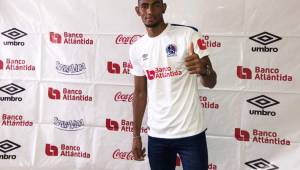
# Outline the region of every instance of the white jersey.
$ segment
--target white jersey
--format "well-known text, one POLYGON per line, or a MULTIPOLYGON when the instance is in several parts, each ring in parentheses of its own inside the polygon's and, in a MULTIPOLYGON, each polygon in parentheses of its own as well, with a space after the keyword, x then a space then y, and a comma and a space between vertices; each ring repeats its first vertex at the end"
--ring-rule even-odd
POLYGON ((184 64, 185 57, 188 56, 188 49, 191 42, 194 44, 194 51, 201 57, 208 55, 205 49, 206 48, 200 34, 189 27, 175 26, 168 24, 164 31, 159 35, 155 37, 150 37, 146 34, 130 47, 130 60, 132 64, 131 74, 138 76, 142 76, 146 75, 147 79, 148 109, 148 121, 147 123, 149 128, 148 135, 153 137, 164 138, 180 138, 195 135, 203 131, 203 112, 199 102, 197 75, 189 73, 184 64))

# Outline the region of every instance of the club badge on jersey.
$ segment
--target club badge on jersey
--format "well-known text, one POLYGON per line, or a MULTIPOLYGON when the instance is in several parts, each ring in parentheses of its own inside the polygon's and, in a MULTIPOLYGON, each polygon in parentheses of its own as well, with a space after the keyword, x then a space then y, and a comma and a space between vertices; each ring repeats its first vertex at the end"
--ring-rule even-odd
POLYGON ((172 57, 177 56, 177 49, 176 45, 172 44, 169 44, 166 49, 167 57, 172 57))

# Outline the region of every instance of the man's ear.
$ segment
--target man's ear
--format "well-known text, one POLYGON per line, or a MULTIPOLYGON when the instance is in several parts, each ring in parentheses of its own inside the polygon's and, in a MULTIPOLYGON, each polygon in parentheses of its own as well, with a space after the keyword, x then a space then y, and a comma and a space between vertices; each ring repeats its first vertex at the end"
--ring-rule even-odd
POLYGON ((137 7, 136 5, 135 10, 138 16, 141 16, 140 13, 138 5, 137 7))
POLYGON ((167 4, 165 3, 163 3, 163 12, 164 14, 167 8, 167 4))

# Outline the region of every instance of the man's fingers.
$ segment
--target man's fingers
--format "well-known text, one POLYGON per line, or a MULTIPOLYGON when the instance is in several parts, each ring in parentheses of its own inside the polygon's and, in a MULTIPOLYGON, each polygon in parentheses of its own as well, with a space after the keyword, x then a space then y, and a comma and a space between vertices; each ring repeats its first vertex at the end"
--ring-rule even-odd
POLYGON ((146 156, 145 153, 146 149, 145 151, 145 148, 141 149, 137 148, 134 148, 132 151, 134 159, 134 160, 139 161, 143 161, 145 156, 146 156))
POLYGON ((133 147, 132 151, 134 158, 134 159, 138 159, 140 157, 139 154, 140 151, 139 150, 137 147, 133 147))
POLYGON ((141 149, 138 149, 137 152, 137 158, 140 159, 141 159, 142 156, 141 149))
POLYGON ((141 157, 138 159, 141 161, 143 161, 146 155, 146 153, 145 155, 146 149, 144 147, 141 151, 141 157))
POLYGON ((195 71, 190 71, 189 74, 197 74, 199 72, 195 71))
POLYGON ((197 57, 195 56, 188 56, 185 60, 185 64, 188 65, 199 62, 197 57))
POLYGON ((195 56, 193 55, 189 56, 188 55, 185 59, 186 62, 191 61, 195 59, 195 56))
POLYGON ((143 161, 145 156, 146 156, 145 151, 146 153, 146 149, 144 148, 141 150, 139 150, 139 156, 137 160, 139 161, 143 161))
POLYGON ((135 160, 139 161, 143 161, 145 156, 146 156, 145 153, 145 149, 139 151, 139 155, 135 160))
POLYGON ((194 64, 196 65, 191 65, 193 66, 186 67, 190 74, 200 74, 202 72, 202 68, 200 67, 198 66, 200 65, 194 64))
POLYGON ((195 60, 198 62, 200 62, 202 61, 198 59, 200 58, 195 54, 188 56, 184 59, 186 63, 187 62, 195 60))
POLYGON ((145 151, 146 153, 146 149, 144 147, 142 150, 142 157, 145 157, 146 156, 145 151))
POLYGON ((197 65, 197 62, 195 61, 188 61, 190 62, 185 62, 185 66, 188 67, 197 65))
POLYGON ((196 64, 195 66, 191 66, 187 67, 187 70, 190 71, 199 70, 199 68, 196 64))
POLYGON ((138 159, 138 153, 136 152, 138 152, 136 148, 135 148, 131 150, 133 151, 132 152, 135 160, 138 159))
POLYGON ((185 66, 187 67, 197 65, 199 68, 201 66, 201 62, 197 59, 193 59, 195 60, 185 61, 185 66))
POLYGON ((188 52, 189 56, 190 56, 196 53, 194 51, 194 46, 192 41, 189 46, 189 54, 188 52))

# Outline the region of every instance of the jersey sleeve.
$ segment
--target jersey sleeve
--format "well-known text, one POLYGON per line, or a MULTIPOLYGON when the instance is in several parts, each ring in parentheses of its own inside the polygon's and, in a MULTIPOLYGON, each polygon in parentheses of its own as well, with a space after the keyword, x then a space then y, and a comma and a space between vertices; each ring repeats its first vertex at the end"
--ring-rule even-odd
POLYGON ((202 37, 201 33, 194 31, 193 31, 191 35, 191 41, 193 42, 195 54, 196 52, 199 56, 201 58, 205 56, 208 56, 209 54, 209 52, 208 52, 206 44, 203 37, 202 37))
POLYGON ((145 73, 137 57, 137 55, 132 45, 129 50, 129 55, 130 61, 132 65, 132 68, 130 69, 130 73, 135 76, 144 76, 145 74, 145 73))

